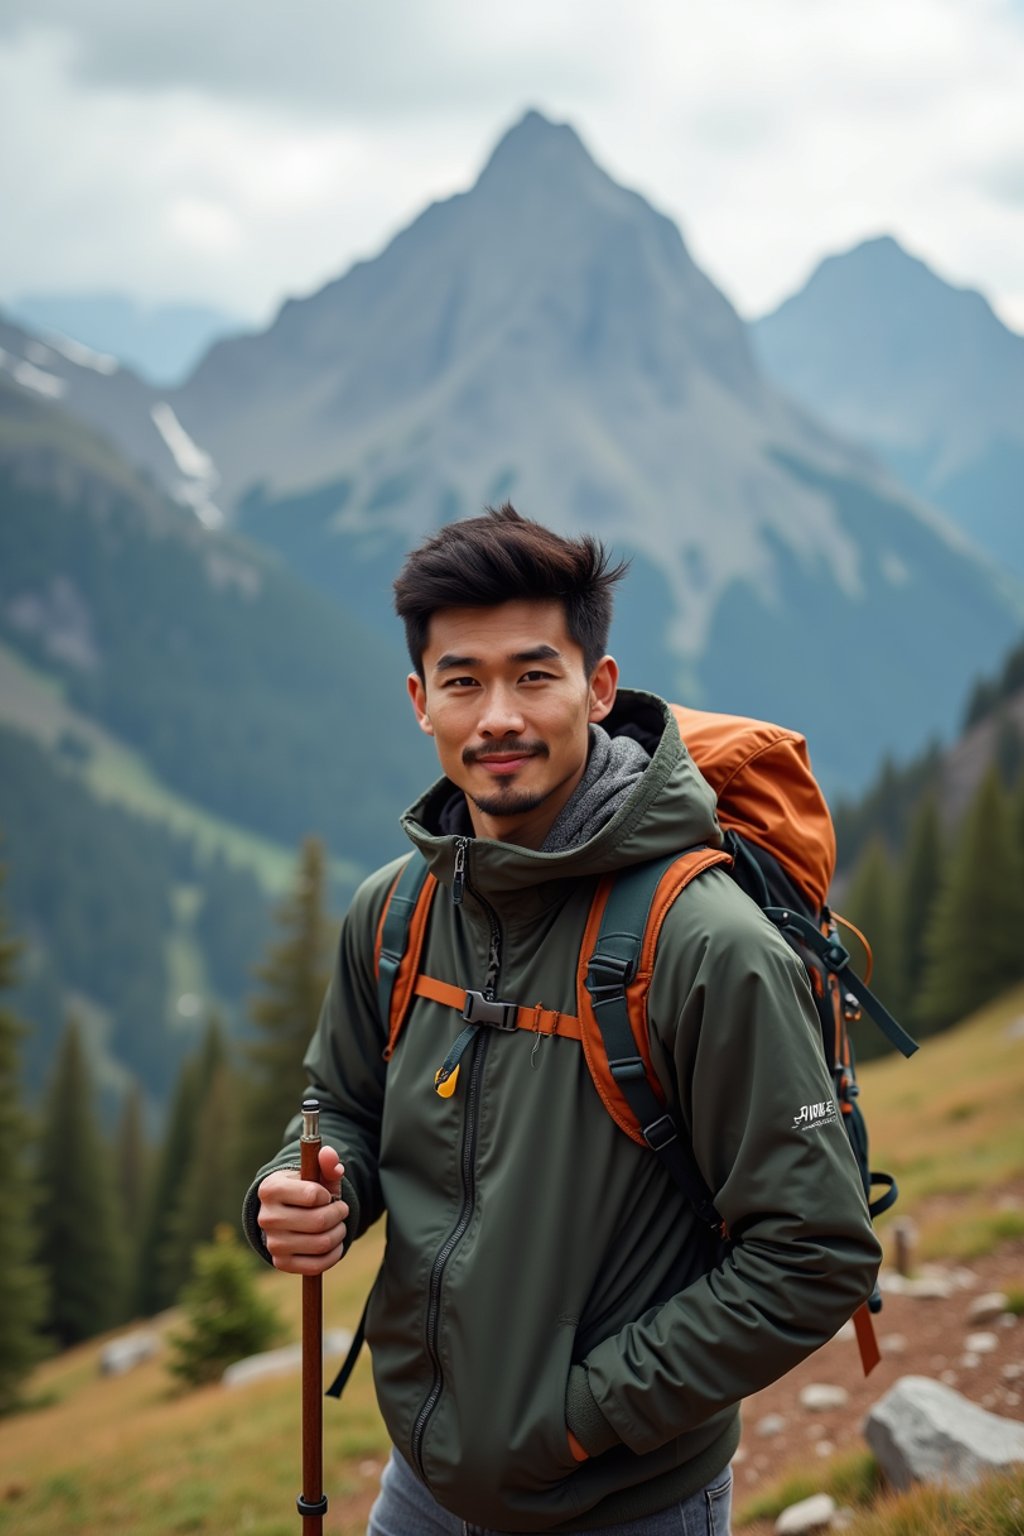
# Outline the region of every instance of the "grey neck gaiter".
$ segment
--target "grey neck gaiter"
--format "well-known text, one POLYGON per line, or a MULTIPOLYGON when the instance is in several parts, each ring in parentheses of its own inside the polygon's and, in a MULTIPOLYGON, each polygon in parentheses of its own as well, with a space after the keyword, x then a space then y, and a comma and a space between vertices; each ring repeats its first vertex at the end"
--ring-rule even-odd
POLYGON ((611 819, 632 790, 650 762, 650 756, 636 740, 622 736, 610 737, 601 726, 590 724, 590 755, 582 779, 554 822, 541 848, 541 852, 562 852, 587 842, 611 819))

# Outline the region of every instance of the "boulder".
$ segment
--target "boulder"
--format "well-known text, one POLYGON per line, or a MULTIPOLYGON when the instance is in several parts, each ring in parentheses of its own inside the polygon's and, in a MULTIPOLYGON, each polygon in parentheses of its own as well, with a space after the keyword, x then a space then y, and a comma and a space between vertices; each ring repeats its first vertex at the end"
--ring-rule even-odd
POLYGON ((774 1437, 780 1434, 785 1430, 787 1421, 783 1415, 776 1413, 764 1415, 755 1426, 755 1433, 762 1437, 774 1437))
POLYGON ((774 1528, 775 1536, 805 1536, 809 1533, 826 1531, 831 1528, 837 1512, 835 1501, 828 1494, 819 1494, 788 1507, 778 1517, 774 1528))
POLYGON ((811 1411, 828 1411, 844 1407, 848 1403, 849 1394, 843 1387, 825 1384, 810 1384, 799 1391, 800 1406, 811 1411))
POLYGON ((916 1482, 947 1483, 960 1488, 972 1486, 988 1474, 1024 1461, 1024 1425, 984 1410, 941 1382, 926 1377, 906 1376, 871 1408, 864 1425, 865 1437, 888 1480, 900 1490, 916 1482))
POLYGON ((111 1340, 103 1347, 99 1359, 99 1366, 102 1376, 116 1376, 125 1373, 153 1357, 160 1347, 160 1341, 156 1333, 149 1330, 138 1330, 111 1340))
MULTIPOLYGON (((221 1378, 222 1385, 229 1388, 239 1388, 267 1378, 294 1373, 301 1368, 301 1345, 292 1345, 255 1355, 236 1362, 226 1368, 221 1378)), ((352 1335, 344 1330, 333 1330, 325 1334, 324 1345, 326 1354, 345 1354, 351 1343, 352 1335)))
POLYGON ((1006 1294, 995 1292, 990 1292, 973 1299, 968 1310, 967 1320, 970 1325, 978 1326, 996 1321, 1007 1312, 1009 1303, 1006 1294))

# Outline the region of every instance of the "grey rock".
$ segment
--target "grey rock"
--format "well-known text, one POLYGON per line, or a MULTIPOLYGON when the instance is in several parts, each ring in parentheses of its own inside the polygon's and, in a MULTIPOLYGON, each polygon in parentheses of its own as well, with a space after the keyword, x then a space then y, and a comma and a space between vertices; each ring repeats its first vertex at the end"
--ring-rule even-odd
POLYGON ((965 1347, 968 1352, 977 1355, 987 1354, 995 1352, 999 1346, 999 1340, 997 1334, 990 1332, 972 1332, 965 1338, 965 1347))
POLYGON ((907 1278, 894 1272, 878 1276, 880 1289, 891 1294, 902 1295, 923 1300, 941 1300, 948 1299, 954 1294, 956 1287, 952 1279, 939 1275, 923 1275, 907 1278))
POLYGON ((972 1486, 989 1473, 1024 1461, 1024 1425, 986 1411, 945 1385, 926 1377, 905 1376, 872 1407, 864 1424, 865 1437, 886 1476, 897 1489, 904 1489, 916 1482, 930 1483, 945 1482, 961 1488, 972 1486))
POLYGON ((103 1348, 100 1355, 99 1366, 102 1375, 113 1376, 124 1374, 153 1357, 160 1347, 160 1340, 157 1334, 149 1330, 139 1330, 109 1341, 103 1348))
POLYGON ((779 1435, 785 1430, 787 1422, 784 1416, 776 1413, 763 1416, 755 1426, 755 1434, 764 1437, 773 1437, 779 1435))
POLYGON ((967 1319, 971 1325, 980 1325, 998 1320, 1007 1312, 1008 1299, 1003 1293, 991 1292, 974 1298, 968 1310, 967 1319))
POLYGON ((896 1333, 882 1335, 879 1339, 880 1350, 883 1356, 905 1354, 907 1347, 907 1340, 905 1335, 896 1333))
MULTIPOLYGON (((221 1378, 222 1385, 231 1389, 247 1386, 257 1381, 293 1373, 300 1369, 302 1354, 300 1345, 290 1345, 276 1350, 264 1352, 239 1361, 227 1367, 221 1378)), ((329 1354, 340 1354, 346 1352, 353 1336, 347 1330, 332 1330, 325 1335, 324 1344, 325 1352, 329 1354)))
POLYGON ((808 1533, 826 1531, 831 1528, 837 1511, 836 1503, 828 1494, 819 1494, 790 1506, 779 1515, 774 1528, 775 1536, 804 1536, 808 1533))
POLYGON ((843 1407, 848 1403, 849 1395, 845 1388, 826 1384, 811 1384, 801 1390, 799 1400, 801 1406, 811 1411, 826 1411, 843 1407))

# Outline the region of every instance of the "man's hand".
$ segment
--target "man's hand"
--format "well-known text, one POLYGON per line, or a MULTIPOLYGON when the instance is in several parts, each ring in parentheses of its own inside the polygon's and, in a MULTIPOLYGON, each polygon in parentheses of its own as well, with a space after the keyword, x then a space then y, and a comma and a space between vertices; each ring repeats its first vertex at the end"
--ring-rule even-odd
POLYGON ((298 1169, 279 1170, 267 1176, 259 1186, 260 1209, 257 1221, 263 1232, 265 1245, 275 1267, 285 1272, 303 1275, 320 1275, 339 1261, 343 1253, 349 1207, 340 1197, 343 1167, 335 1149, 325 1146, 320 1149, 319 1160, 322 1184, 302 1180, 298 1169))

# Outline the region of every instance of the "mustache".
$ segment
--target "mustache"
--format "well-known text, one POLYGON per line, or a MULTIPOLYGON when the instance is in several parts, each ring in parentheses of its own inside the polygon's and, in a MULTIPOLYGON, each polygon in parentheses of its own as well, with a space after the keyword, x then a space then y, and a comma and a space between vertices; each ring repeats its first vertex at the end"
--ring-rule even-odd
POLYGON ((494 758, 506 758, 512 756, 548 756, 548 749, 545 743, 538 741, 511 740, 496 744, 490 744, 476 748, 466 747, 462 753, 462 762, 466 765, 494 758))

